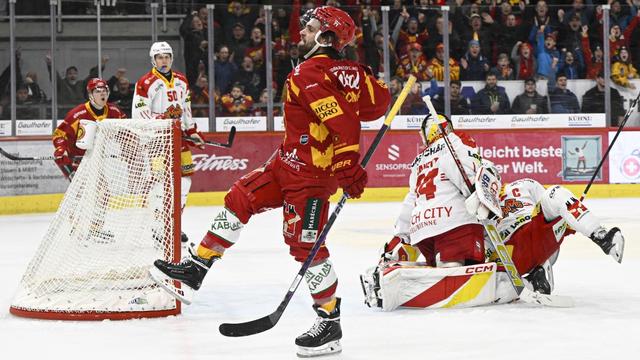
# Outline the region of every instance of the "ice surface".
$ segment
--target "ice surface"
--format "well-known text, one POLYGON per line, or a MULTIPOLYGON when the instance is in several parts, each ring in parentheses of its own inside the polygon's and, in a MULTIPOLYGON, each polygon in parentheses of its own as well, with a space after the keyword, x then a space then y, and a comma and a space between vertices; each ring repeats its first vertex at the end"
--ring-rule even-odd
MULTIPOLYGON (((328 244, 340 280, 338 292, 342 296, 343 354, 327 358, 354 359, 633 359, 640 355, 640 199, 588 199, 586 203, 606 226, 620 226, 627 241, 623 264, 617 264, 584 236, 575 235, 564 241, 555 269, 556 293, 575 297, 576 307, 569 309, 542 308, 524 304, 516 304, 457 310, 402 310, 386 313, 366 308, 357 275, 376 263, 378 249, 389 238, 399 203, 347 203, 330 234, 328 244)), ((51 214, 0 217, 0 238, 3 243, 0 255, 0 270, 5 278, 3 289, 0 293, 0 359, 295 359, 294 338, 312 325, 314 318, 308 291, 303 283, 277 326, 267 332, 246 338, 225 338, 216 331, 219 323, 248 321, 269 314, 279 303, 299 268, 299 264, 293 261, 281 239, 281 215, 279 209, 254 217, 238 242, 213 268, 191 306, 184 307, 182 315, 169 318, 121 321, 79 322, 32 320, 15 317, 8 312, 14 292, 51 219, 51 214)), ((184 212, 183 228, 192 240, 199 240, 217 211, 217 207, 189 207, 184 212)))

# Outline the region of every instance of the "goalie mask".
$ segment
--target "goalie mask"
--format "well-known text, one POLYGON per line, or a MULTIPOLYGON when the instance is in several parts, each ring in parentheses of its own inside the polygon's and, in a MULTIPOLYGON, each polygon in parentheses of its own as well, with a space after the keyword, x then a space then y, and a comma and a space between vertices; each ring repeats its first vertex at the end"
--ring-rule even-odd
POLYGON ((88 81, 86 89, 90 102, 95 108, 100 109, 104 107, 107 103, 110 94, 109 87, 106 81, 102 79, 98 78, 93 78, 88 81))
POLYGON ((443 126, 446 134, 450 134, 453 130, 453 126, 451 120, 443 114, 438 114, 438 121, 436 122, 431 114, 428 114, 423 121, 421 127, 420 132, 423 142, 425 146, 429 146, 439 139, 441 136, 440 131, 438 127, 438 122, 443 122, 444 120, 443 126))
POLYGON ((319 29, 315 35, 315 44, 304 56, 305 59, 317 51, 319 47, 331 47, 340 52, 350 42, 354 39, 355 33, 355 24, 352 18, 344 11, 331 6, 322 6, 307 11, 300 19, 300 23, 302 28, 306 27, 308 23, 314 20, 318 23, 319 29), (336 36, 331 44, 320 44, 319 36, 326 32, 331 32, 336 36))
POLYGON ((173 52, 171 46, 166 42, 156 42, 152 44, 149 53, 149 57, 150 55, 152 65, 160 71, 162 72, 166 72, 171 69, 173 58, 173 52), (158 68, 156 61, 156 56, 162 54, 166 54, 170 55, 171 59, 166 69, 163 65, 162 68, 158 68))

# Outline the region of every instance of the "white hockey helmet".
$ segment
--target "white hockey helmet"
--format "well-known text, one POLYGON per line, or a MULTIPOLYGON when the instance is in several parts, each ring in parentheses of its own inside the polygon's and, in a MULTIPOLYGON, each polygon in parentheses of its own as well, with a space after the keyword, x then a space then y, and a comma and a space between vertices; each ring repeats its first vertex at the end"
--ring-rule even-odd
POLYGON ((153 43, 150 49, 149 54, 152 63, 155 68, 156 65, 155 60, 155 56, 161 54, 169 54, 173 61, 173 52, 171 47, 167 42, 161 41, 163 42, 157 42, 153 43))

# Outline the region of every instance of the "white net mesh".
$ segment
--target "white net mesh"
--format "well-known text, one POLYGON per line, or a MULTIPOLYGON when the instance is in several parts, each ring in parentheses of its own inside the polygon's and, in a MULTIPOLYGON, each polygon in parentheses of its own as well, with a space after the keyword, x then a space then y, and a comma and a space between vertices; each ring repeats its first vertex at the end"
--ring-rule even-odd
POLYGON ((100 121, 92 150, 87 151, 42 242, 23 277, 12 307, 19 310, 70 313, 95 312, 99 313, 140 312, 176 309, 176 301, 153 283, 147 272, 155 259, 174 260, 174 239, 175 214, 174 143, 171 120, 121 120, 100 121))

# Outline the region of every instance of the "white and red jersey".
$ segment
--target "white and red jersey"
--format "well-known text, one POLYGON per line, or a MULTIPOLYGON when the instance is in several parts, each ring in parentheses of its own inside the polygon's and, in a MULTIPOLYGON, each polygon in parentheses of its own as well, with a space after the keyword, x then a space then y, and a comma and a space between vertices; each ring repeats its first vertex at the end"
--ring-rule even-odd
MULTIPOLYGON (((465 200, 470 194, 462 176, 444 140, 441 138, 433 143, 417 156, 413 163, 410 178, 410 189, 404 200, 401 213, 397 220, 395 231, 397 235, 409 235, 412 245, 416 244, 425 238, 429 238, 466 224, 480 224, 475 216, 468 213, 465 206, 465 200)), ((462 164, 469 179, 473 179, 477 170, 481 164, 481 158, 474 140, 462 133, 458 132, 449 134, 450 142, 462 164)))
POLYGON ((182 73, 171 70, 171 77, 168 79, 154 68, 151 71, 144 75, 136 82, 134 96, 132 106, 132 118, 164 118, 181 119, 183 128, 185 129, 192 128, 194 123, 192 119, 190 92, 187 79, 182 73))
POLYGON ((532 179, 524 178, 504 185, 500 197, 500 203, 503 218, 498 223, 498 228, 505 243, 511 236, 517 230, 525 224, 531 221, 533 215, 537 205, 544 195, 545 189, 541 184, 532 179))

